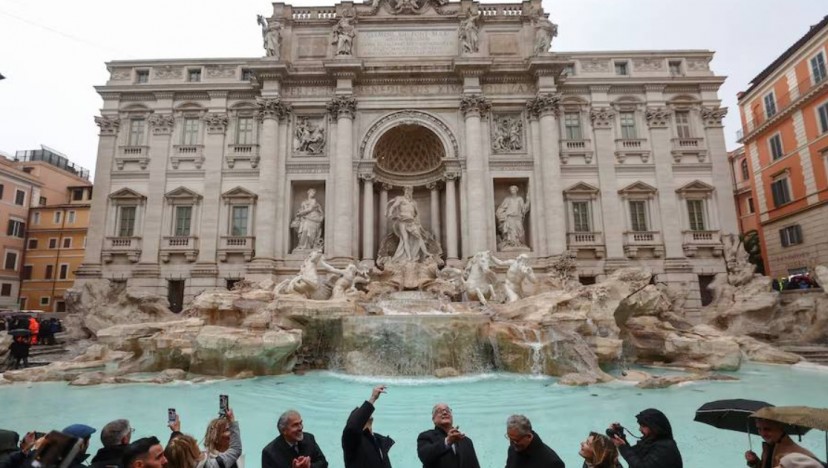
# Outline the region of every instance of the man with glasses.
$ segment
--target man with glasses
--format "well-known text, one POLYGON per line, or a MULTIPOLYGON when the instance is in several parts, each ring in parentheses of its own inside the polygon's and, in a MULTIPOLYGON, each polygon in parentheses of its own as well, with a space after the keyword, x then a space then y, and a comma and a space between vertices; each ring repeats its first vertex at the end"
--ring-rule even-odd
POLYGON ((507 452, 506 468, 565 468, 565 464, 559 457, 556 452, 542 442, 538 434, 533 431, 530 420, 522 415, 512 415, 507 420, 507 431, 505 436, 509 441, 510 445, 507 452))
POLYGON ((92 468, 123 467, 123 456, 126 449, 130 442, 133 431, 128 420, 124 419, 118 419, 107 424, 102 428, 100 437, 103 446, 95 455, 91 461, 90 466, 92 468))
POLYGON ((421 433, 417 438, 418 455, 424 468, 480 468, 472 440, 453 425, 453 416, 451 408, 446 403, 438 403, 433 407, 432 418, 435 428, 421 433))

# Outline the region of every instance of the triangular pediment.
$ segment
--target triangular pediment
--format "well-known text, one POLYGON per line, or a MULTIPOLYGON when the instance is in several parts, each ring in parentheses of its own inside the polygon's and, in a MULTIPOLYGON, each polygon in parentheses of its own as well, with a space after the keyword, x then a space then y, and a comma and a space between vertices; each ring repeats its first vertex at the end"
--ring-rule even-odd
POLYGON ((235 187, 222 194, 222 198, 227 199, 249 199, 256 200, 258 195, 240 186, 235 187))
POLYGON ((180 200, 198 200, 202 198, 201 195, 185 187, 179 187, 165 194, 165 198, 169 199, 180 200))
POLYGON ((129 200, 140 201, 146 200, 146 196, 143 195, 131 189, 127 188, 123 188, 109 195, 110 200, 129 201, 129 200))
POLYGON ((694 180, 696 181, 691 182, 676 190, 677 193, 699 192, 708 193, 714 191, 715 189, 714 187, 706 183, 699 180, 694 180))
POLYGON ((580 182, 564 190, 564 193, 569 194, 588 194, 593 195, 599 193, 599 189, 587 183, 584 182, 580 182))
POLYGON ((657 192, 656 188, 650 185, 640 181, 638 181, 620 190, 619 189, 619 194, 629 195, 638 194, 653 194, 657 192))

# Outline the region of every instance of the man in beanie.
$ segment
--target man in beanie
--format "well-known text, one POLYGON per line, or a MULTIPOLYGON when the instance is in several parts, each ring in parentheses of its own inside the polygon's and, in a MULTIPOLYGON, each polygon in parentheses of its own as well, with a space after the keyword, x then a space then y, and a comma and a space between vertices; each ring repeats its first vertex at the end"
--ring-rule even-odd
POLYGON ((65 428, 61 431, 65 434, 82 440, 78 453, 75 458, 71 463, 68 468, 87 468, 87 466, 83 463, 89 455, 86 452, 88 448, 91 435, 96 432, 96 429, 83 424, 74 424, 65 428))
POLYGON ((761 460, 755 452, 750 451, 746 452, 745 456, 748 466, 760 468, 771 468, 779 466, 782 458, 788 454, 799 453, 811 458, 816 458, 813 453, 795 443, 785 432, 785 426, 779 422, 762 419, 756 419, 757 432, 763 440, 763 445, 761 460))
MULTIPOLYGON (((614 435, 612 440, 630 468, 653 468, 660 467, 683 468, 682 459, 678 448, 673 438, 672 429, 667 417, 659 410, 650 408, 639 413, 636 417, 642 437, 634 446, 629 446, 624 438, 614 435)), ((622 428, 619 423, 615 423, 609 428, 617 432, 622 428)))

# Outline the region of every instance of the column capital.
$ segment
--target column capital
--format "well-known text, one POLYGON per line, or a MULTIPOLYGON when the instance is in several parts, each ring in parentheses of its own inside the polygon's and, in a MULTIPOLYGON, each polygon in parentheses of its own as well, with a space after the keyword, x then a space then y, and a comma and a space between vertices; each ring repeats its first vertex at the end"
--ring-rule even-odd
POLYGON ((172 114, 153 114, 147 119, 154 135, 168 135, 172 133, 174 125, 174 118, 172 114))
POLYGON ((216 113, 212 112, 207 114, 203 117, 203 121, 206 123, 207 129, 208 134, 223 134, 226 130, 229 120, 227 113, 216 113))
POLYGON ((464 117, 468 117, 474 113, 478 116, 482 116, 489 112, 491 108, 490 102, 481 94, 466 94, 462 96, 460 103, 460 109, 464 116, 464 117))
POLYGON ((461 175, 457 172, 446 172, 444 175, 444 180, 447 181, 452 181, 452 182, 459 179, 461 175))
POLYGON ((645 116, 647 123, 650 128, 666 128, 669 123, 671 112, 670 108, 660 107, 651 107, 646 109, 645 116))
POLYGON ((120 119, 116 116, 109 116, 103 115, 94 117, 95 123, 99 126, 100 130, 100 135, 116 135, 120 126, 120 119))
POLYGON ((540 93, 534 98, 527 101, 526 108, 529 114, 538 117, 552 113, 556 118, 559 114, 559 106, 561 99, 561 94, 549 92, 547 93, 540 93))
POLYGON ((260 98, 257 99, 257 105, 258 119, 261 121, 268 119, 283 120, 291 113, 291 106, 282 102, 279 97, 273 98, 260 98))
POLYGON ((387 192, 393 190, 394 186, 391 184, 386 183, 382 183, 381 186, 381 190, 387 192))
POLYGON ((728 107, 701 107, 701 115, 705 128, 714 127, 723 127, 722 121, 728 112, 728 107))
POLYGON ((338 119, 339 118, 344 118, 353 119, 356 111, 357 102, 355 97, 351 95, 342 95, 336 97, 327 103, 326 107, 332 118, 338 119))
POLYGON ((590 118, 595 129, 609 129, 612 127, 615 116, 615 112, 612 108, 606 107, 600 107, 590 109, 590 118))
POLYGON ((361 173, 363 174, 358 174, 358 178, 363 181, 367 183, 372 183, 376 180, 376 176, 372 173, 361 173))
POLYGON ((439 186, 438 182, 437 181, 433 181, 426 184, 425 186, 428 190, 433 191, 438 190, 439 186))

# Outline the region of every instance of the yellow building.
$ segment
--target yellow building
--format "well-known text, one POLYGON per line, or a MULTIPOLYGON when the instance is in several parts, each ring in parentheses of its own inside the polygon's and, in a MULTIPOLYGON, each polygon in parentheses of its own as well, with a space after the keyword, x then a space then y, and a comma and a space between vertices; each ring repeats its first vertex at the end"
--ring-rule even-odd
POLYGON ((28 227, 23 261, 22 280, 20 295, 20 308, 59 312, 65 311, 64 292, 74 284, 74 272, 83 261, 88 225, 92 190, 92 186, 69 186, 67 190, 69 203, 32 207, 29 212, 28 227))

